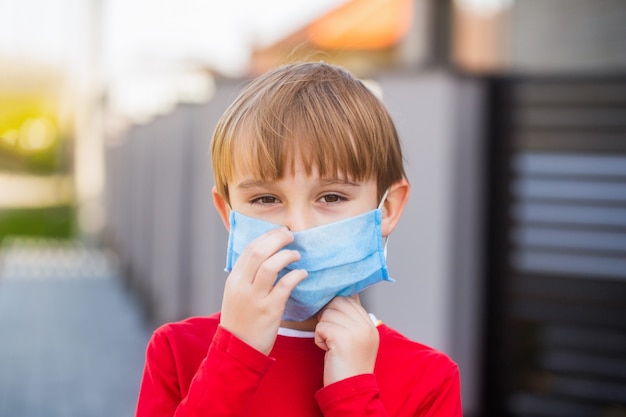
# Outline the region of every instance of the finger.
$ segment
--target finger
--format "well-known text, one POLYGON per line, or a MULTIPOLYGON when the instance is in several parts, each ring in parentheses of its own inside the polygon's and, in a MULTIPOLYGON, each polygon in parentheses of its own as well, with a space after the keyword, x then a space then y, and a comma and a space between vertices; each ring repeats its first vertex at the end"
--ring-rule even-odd
POLYGON ((360 301, 360 299, 358 293, 351 296, 345 298, 351 306, 355 309, 362 318, 367 320, 368 322, 372 322, 369 314, 362 305, 360 301))
POLYGON ((349 309, 351 309, 349 301, 345 297, 341 296, 334 297, 323 309, 322 313, 326 312, 330 312, 334 311, 344 313, 349 309))
POLYGON ((361 305, 357 298, 353 297, 339 297, 335 297, 322 311, 318 317, 318 320, 330 322, 345 327, 353 326, 349 323, 354 323, 360 321, 366 321, 371 324, 371 321, 369 315, 361 305))
POLYGON ((320 332, 316 329, 314 339, 316 345, 321 349, 325 351, 329 350, 328 344, 327 346, 325 339, 320 332))
POLYGON ((274 286, 271 291, 270 296, 273 297, 275 302, 281 305, 285 305, 289 296, 294 288, 302 281, 308 276, 308 272, 302 269, 298 269, 289 272, 282 277, 274 286))
POLYGON ((340 326, 345 327, 346 308, 343 301, 340 300, 341 297, 335 297, 318 315, 318 321, 321 323, 327 323, 340 326))
POLYGON ((293 233, 284 228, 276 228, 262 235, 255 239, 246 247, 233 267, 234 276, 242 279, 246 279, 252 282, 261 264, 271 256, 285 246, 292 242, 294 238, 293 233))
POLYGON ((343 333, 341 325, 329 320, 325 320, 317 322, 315 329, 315 343, 321 348, 326 351, 330 350, 332 347, 331 343, 333 339, 329 340, 329 336, 338 331, 343 333))
POLYGON ((265 289, 269 292, 274 285, 279 272, 284 269, 287 265, 300 259, 300 252, 293 250, 280 250, 280 251, 272 255, 260 265, 256 274, 253 280, 253 285, 260 288, 265 289))

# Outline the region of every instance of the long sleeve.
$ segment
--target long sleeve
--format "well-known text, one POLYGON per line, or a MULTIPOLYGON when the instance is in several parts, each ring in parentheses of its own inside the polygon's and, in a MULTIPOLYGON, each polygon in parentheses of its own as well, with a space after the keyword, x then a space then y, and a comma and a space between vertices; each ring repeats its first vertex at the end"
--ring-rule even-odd
POLYGON ((181 389, 178 369, 185 368, 176 362, 177 358, 167 337, 163 332, 155 332, 146 350, 146 363, 137 406, 136 417, 184 417, 201 416, 210 417, 227 416, 231 417, 247 415, 247 408, 262 378, 273 364, 274 360, 252 348, 219 326, 208 350, 206 357, 201 363, 192 379, 186 394, 181 389))
POLYGON ((388 414, 383 403, 380 398, 380 391, 374 374, 363 374, 342 380, 323 388, 316 393, 316 398, 321 409, 325 417, 346 417, 351 416, 374 417, 386 417, 388 414))
POLYGON ((389 327, 383 325, 378 327, 381 334, 381 342, 374 373, 359 375, 343 380, 322 388, 316 393, 316 399, 325 417, 349 417, 353 416, 378 417, 462 417, 462 408, 460 390, 460 380, 458 366, 443 353, 409 340, 389 327))
POLYGON ((419 409, 417 415, 425 417, 462 417, 463 413, 462 408, 460 386, 460 379, 458 367, 455 365, 448 368, 447 374, 441 374, 443 376, 437 390, 431 392, 419 409))
MULTIPOLYGON (((347 417, 351 416, 370 417, 386 417, 390 415, 382 398, 375 374, 364 374, 343 380, 323 388, 316 394, 316 398, 325 417, 347 417)), ((443 375, 440 385, 434 385, 435 389, 427 395, 425 399, 421 400, 418 408, 411 411, 410 407, 393 415, 404 415, 418 417, 462 417, 462 410, 460 398, 460 390, 458 370, 457 366, 451 366, 447 375, 443 375)), ((397 398, 396 403, 405 395, 407 405, 417 393, 411 392, 410 387, 397 386, 399 392, 395 394, 397 398)))
POLYGON ((155 331, 147 347, 145 368, 137 405, 136 417, 236 417, 240 416, 257 417, 293 416, 304 417, 375 417, 458 417, 462 416, 458 369, 456 364, 443 353, 410 340, 385 325, 379 325, 380 345, 374 373, 354 376, 323 387, 324 351, 318 348, 313 338, 288 337, 279 335, 270 356, 264 355, 219 326, 219 314, 207 317, 198 317, 164 325, 155 331))

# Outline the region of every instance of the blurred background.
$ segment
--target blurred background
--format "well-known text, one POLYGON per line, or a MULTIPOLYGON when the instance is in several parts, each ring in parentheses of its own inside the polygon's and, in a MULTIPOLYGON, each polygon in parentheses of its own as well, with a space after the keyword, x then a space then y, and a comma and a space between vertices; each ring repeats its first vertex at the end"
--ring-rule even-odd
POLYGON ((460 365, 465 416, 626 416, 626 2, 619 0, 176 0, 0 0, 0 399, 0 415, 39 416, 132 416, 139 386, 145 346, 153 329, 164 322, 218 311, 221 302, 227 234, 212 206, 209 143, 216 121, 243 85, 255 76, 285 61, 322 60, 347 67, 380 94, 392 114, 402 138, 412 194, 404 216, 389 244, 390 273, 398 282, 369 289, 362 298, 370 311, 411 338, 445 351, 460 365))

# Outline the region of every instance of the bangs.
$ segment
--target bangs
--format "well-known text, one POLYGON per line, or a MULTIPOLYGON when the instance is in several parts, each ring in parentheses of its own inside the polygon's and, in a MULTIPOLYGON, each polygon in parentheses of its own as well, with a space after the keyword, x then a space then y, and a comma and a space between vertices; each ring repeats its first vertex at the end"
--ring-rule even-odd
POLYGON ((390 163, 399 157, 394 182, 404 177, 399 147, 389 146, 390 142, 397 143, 397 136, 392 122, 379 100, 362 84, 351 76, 333 70, 330 74, 316 77, 315 83, 292 74, 287 80, 281 80, 278 73, 274 82, 252 84, 223 116, 224 122, 218 123, 213 142, 213 167, 219 192, 228 197, 227 184, 237 176, 244 174, 259 180, 269 181, 278 180, 294 172, 296 164, 301 164, 308 176, 316 172, 323 178, 339 178, 357 181, 376 179, 379 186, 388 187, 392 181, 386 179, 389 175, 390 163))
POLYGON ((309 176, 316 170, 322 178, 337 178, 341 175, 356 181, 368 179, 374 176, 374 142, 367 146, 365 141, 355 139, 364 136, 367 132, 357 132, 349 130, 350 126, 347 120, 342 120, 341 114, 335 112, 323 119, 304 104, 283 109, 281 121, 273 115, 257 115, 244 122, 226 150, 223 157, 234 162, 228 172, 230 178, 243 171, 256 179, 269 180, 282 179, 285 175, 294 171, 296 163, 301 163, 309 176))

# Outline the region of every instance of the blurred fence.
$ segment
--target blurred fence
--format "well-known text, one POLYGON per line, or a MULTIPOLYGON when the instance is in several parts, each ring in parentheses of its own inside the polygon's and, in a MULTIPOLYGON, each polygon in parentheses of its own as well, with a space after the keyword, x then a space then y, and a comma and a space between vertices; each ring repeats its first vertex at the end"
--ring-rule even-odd
POLYGON ((491 149, 489 206, 488 265, 487 369, 485 403, 490 415, 607 416, 626 416, 626 80, 622 77, 571 77, 496 79, 491 88, 491 149))
POLYGON ((140 295, 152 320, 156 324, 183 318, 190 315, 207 314, 219 310, 224 273, 225 251, 222 257, 220 243, 227 241, 227 234, 213 207, 211 198, 212 176, 210 168, 209 145, 212 131, 219 117, 233 98, 237 84, 223 83, 214 98, 207 104, 181 105, 173 112, 158 118, 147 124, 133 126, 125 135, 122 141, 107 150, 107 227, 105 235, 107 242, 119 255, 129 286, 140 295))
MULTIPOLYGON (((479 387, 481 302, 480 262, 481 198, 483 94, 482 84, 475 80, 461 79, 441 71, 420 74, 382 75, 376 79, 403 141, 407 174, 412 185, 412 193, 404 215, 389 244, 390 273, 397 283, 377 286, 365 292, 362 298, 371 312, 409 337, 448 352, 461 366, 463 379, 467 381, 463 396, 467 410, 474 406, 479 387)), ((214 99, 203 105, 181 105, 174 111, 147 124, 132 127, 118 144, 107 150, 107 243, 119 254, 129 287, 141 295, 154 324, 219 311, 224 280, 227 233, 213 206, 211 196, 212 178, 209 153, 211 135, 218 118, 234 98, 242 82, 219 81, 214 99)))

